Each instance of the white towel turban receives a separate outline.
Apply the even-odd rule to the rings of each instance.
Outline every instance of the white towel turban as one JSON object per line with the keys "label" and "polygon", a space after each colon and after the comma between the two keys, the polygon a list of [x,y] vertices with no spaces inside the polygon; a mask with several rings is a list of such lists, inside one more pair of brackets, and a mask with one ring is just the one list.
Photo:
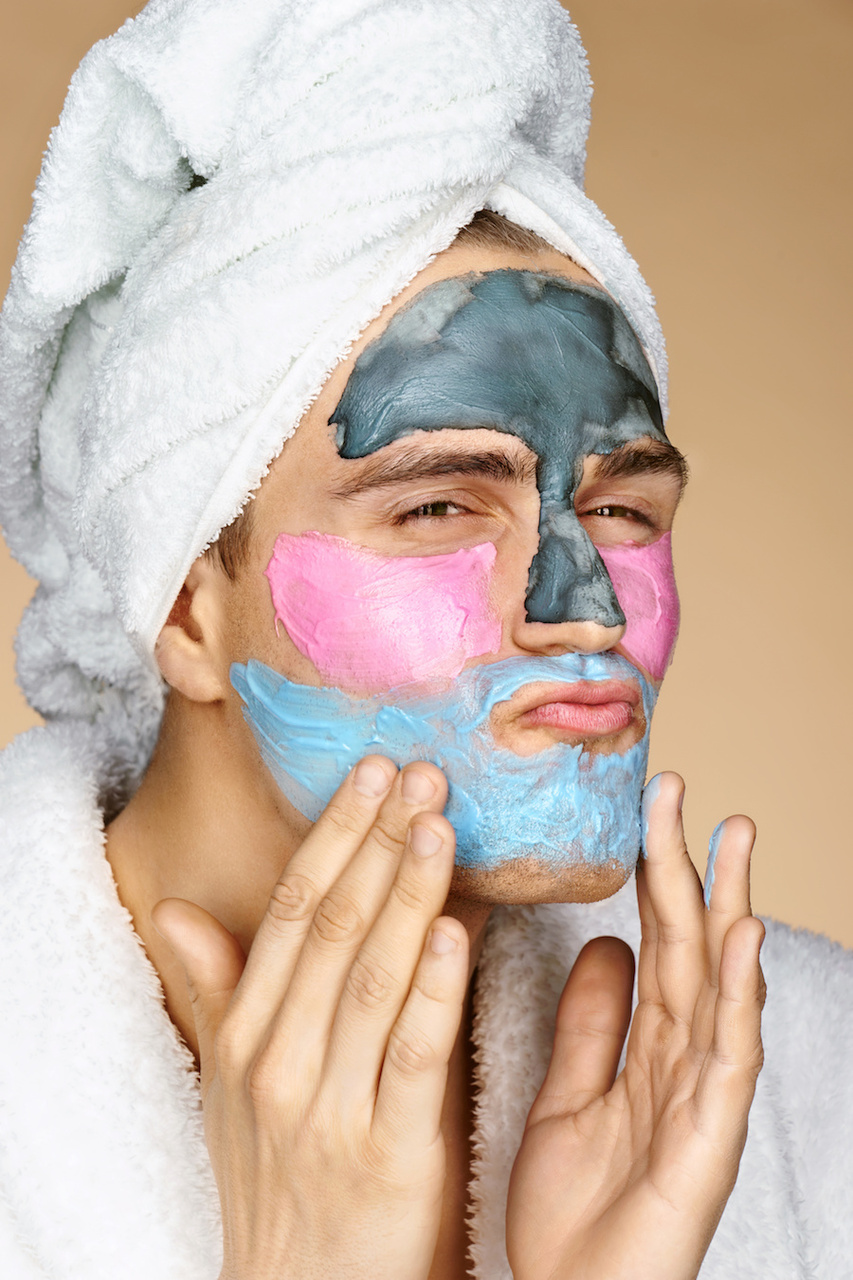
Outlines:
{"label": "white towel turban", "polygon": [[73,78],[60,123],[52,136],[0,323],[0,402],[3,411],[0,516],[12,551],[41,584],[18,633],[19,677],[30,703],[46,715],[106,721],[135,771],[150,751],[163,701],[152,646],[191,564],[241,508],[340,358],[367,324],[482,207],[496,210],[576,258],[616,297],[638,334],[663,389],[665,355],[651,295],[618,236],[582,188],[591,88],[579,35],[558,0],[153,0],[140,15],[90,51]]}

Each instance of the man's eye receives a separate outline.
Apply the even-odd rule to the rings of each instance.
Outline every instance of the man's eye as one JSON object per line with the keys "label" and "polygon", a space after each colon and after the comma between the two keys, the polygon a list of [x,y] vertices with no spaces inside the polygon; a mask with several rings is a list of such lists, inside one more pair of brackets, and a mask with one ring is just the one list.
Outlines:
{"label": "man's eye", "polygon": [[406,513],[405,519],[432,518],[439,518],[461,513],[461,508],[448,501],[437,501],[423,504]]}
{"label": "man's eye", "polygon": [[621,518],[644,519],[636,510],[622,506],[608,505],[593,509],[590,514],[603,517],[616,518]]}

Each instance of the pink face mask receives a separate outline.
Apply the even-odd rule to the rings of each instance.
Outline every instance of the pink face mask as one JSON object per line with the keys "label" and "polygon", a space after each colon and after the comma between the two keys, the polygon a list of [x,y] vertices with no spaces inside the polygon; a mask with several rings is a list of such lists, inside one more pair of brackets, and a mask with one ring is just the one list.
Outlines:
{"label": "pink face mask", "polygon": [[627,622],[622,647],[628,656],[643,667],[656,679],[662,678],[670,662],[679,627],[679,603],[673,568],[670,532],[649,546],[629,543],[596,548],[604,563]]}
{"label": "pink face mask", "polygon": [[494,544],[486,543],[445,555],[414,557],[386,557],[331,535],[311,532],[296,536],[279,534],[266,572],[277,617],[295,645],[330,683],[357,692],[375,692],[436,677],[456,677],[469,658],[499,651],[502,628],[490,605],[489,586],[496,553]]}
{"label": "pink face mask", "polygon": [[[354,692],[376,692],[437,677],[455,678],[469,659],[500,651],[502,629],[490,603],[490,581],[497,551],[491,542],[437,556],[387,557],[331,535],[310,532],[300,535],[279,534],[267,570],[277,622],[281,622],[298,650],[308,657],[327,682]],[[624,651],[656,679],[662,678],[670,659],[678,628],[678,601],[673,572],[670,534],[648,546],[629,544],[598,548],[628,623],[623,642]]]}

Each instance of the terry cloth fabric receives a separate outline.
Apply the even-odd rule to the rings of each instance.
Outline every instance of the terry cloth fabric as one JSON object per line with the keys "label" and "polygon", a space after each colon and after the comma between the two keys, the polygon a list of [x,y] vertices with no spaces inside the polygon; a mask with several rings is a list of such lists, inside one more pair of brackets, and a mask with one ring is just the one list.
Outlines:
{"label": "terry cloth fabric", "polygon": [[153,644],[192,562],[240,510],[329,374],[360,332],[481,207],[493,208],[573,256],[614,296],[635,328],[664,390],[665,356],[651,295],[617,234],[582,189],[591,88],[579,35],[558,0],[153,0],[138,17],[92,49],[74,76],[60,123],[52,136],[0,323],[0,519],[13,552],[42,584],[18,635],[19,677],[28,699],[43,715],[104,720],[115,770],[137,774],[150,749],[161,711],[161,688],[152,657]]}
{"label": "terry cloth fabric", "polygon": [[[158,980],[119,902],[105,859],[92,730],[80,725],[53,725],[22,736],[0,759],[0,807],[6,819],[0,857],[0,947],[8,965],[0,990],[0,1020],[7,1052],[0,1054],[0,1273],[7,1280],[216,1280],[221,1262],[218,1200],[203,1138],[198,1085],[190,1056],[166,1014]],[[767,1064],[760,1078],[738,1182],[701,1271],[702,1280],[847,1280],[853,1257],[853,1072],[853,954],[823,939],[770,923],[762,958],[770,990],[763,1024]],[[600,905],[497,909],[479,966],[474,1033],[481,1088],[474,1139],[473,1231],[476,1280],[511,1280],[504,1248],[504,1202],[510,1170],[528,1110],[548,1063],[557,999],[576,954],[591,935],[617,933],[636,947],[638,924],[632,884]]]}

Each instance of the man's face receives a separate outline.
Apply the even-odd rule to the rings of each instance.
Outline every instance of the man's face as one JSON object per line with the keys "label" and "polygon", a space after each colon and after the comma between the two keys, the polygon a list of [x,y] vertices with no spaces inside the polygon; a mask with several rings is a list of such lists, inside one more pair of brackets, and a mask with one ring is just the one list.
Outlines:
{"label": "man's face", "polygon": [[601,898],[622,884],[636,855],[639,794],[645,774],[648,721],[678,626],[668,534],[682,485],[681,462],[663,434],[651,373],[624,318],[584,272],[562,256],[454,249],[441,256],[375,323],[332,378],[262,485],[254,505],[253,559],[238,583],[232,651],[242,665],[232,676],[266,761],[291,804],[312,819],[356,757],[377,750],[399,760],[429,757],[445,769],[452,785],[448,813],[460,839],[456,889],[496,901]]}

